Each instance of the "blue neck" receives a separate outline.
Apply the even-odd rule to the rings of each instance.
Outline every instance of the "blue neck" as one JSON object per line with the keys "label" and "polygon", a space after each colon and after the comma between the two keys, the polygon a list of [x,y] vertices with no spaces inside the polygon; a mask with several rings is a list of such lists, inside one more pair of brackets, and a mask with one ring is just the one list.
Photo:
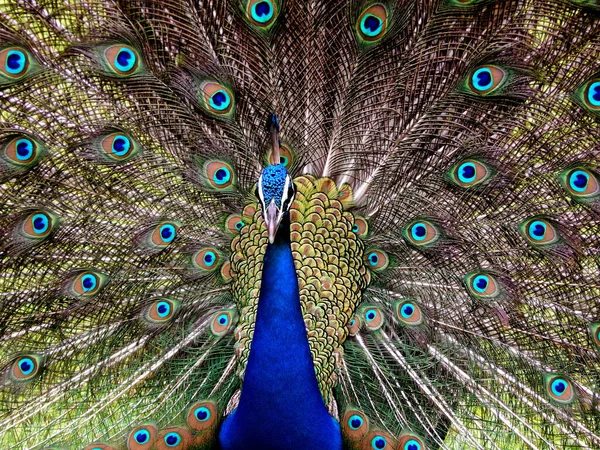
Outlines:
{"label": "blue neck", "polygon": [[300,305],[299,289],[289,241],[289,220],[281,225],[275,242],[267,247],[263,268],[256,323],[240,401],[237,409],[223,422],[220,434],[220,442],[223,449],[334,449],[341,450],[341,437],[339,425],[329,414],[324,404],[317,382]]}

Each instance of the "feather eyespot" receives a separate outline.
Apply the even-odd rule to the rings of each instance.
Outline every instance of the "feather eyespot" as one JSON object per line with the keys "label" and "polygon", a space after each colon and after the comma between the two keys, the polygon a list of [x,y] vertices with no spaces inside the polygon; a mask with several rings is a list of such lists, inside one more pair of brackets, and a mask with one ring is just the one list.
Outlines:
{"label": "feather eyespot", "polygon": [[49,236],[54,230],[58,222],[58,217],[46,211],[38,210],[28,215],[23,222],[21,228],[24,235],[33,239],[43,239]]}
{"label": "feather eyespot", "polygon": [[125,133],[121,132],[112,133],[102,139],[101,146],[110,160],[122,162],[127,160],[139,152],[140,148],[137,142]]}
{"label": "feather eyespot", "polygon": [[168,322],[173,319],[180,306],[180,302],[165,297],[161,297],[155,299],[146,309],[144,313],[144,319],[148,322],[154,324],[163,324]]}
{"label": "feather eyespot", "polygon": [[128,77],[138,73],[141,68],[140,56],[134,48],[128,45],[114,45],[107,47],[104,51],[104,57],[109,69],[115,74],[119,76]]}
{"label": "feather eyespot", "polygon": [[425,247],[435,243],[440,238],[440,233],[437,227],[429,221],[424,219],[420,219],[412,222],[403,230],[403,233],[410,243],[418,247]]}
{"label": "feather eyespot", "polygon": [[397,302],[396,310],[396,314],[398,319],[404,324],[412,326],[421,324],[423,321],[423,315],[421,309],[415,302],[408,300]]}
{"label": "feather eyespot", "polygon": [[220,116],[227,116],[232,114],[235,104],[233,94],[228,88],[221,84],[211,81],[206,81],[200,84],[200,88],[201,92],[200,97],[202,107],[208,112]]}
{"label": "feather eyespot", "polygon": [[246,7],[246,14],[251,23],[256,26],[262,28],[269,28],[274,22],[278,14],[278,7],[277,3],[271,0],[248,0]]}
{"label": "feather eyespot", "polygon": [[236,313],[234,309],[230,309],[226,310],[223,310],[215,314],[212,320],[211,325],[211,329],[212,333],[216,336],[221,336],[226,334],[232,329],[236,317]]}
{"label": "feather eyespot", "polygon": [[499,295],[499,287],[494,277],[487,273],[479,272],[469,274],[465,278],[465,282],[470,292],[474,297],[482,299],[493,298]]}
{"label": "feather eyespot", "polygon": [[389,264],[389,259],[386,253],[381,250],[377,249],[370,249],[365,252],[365,262],[367,266],[371,269],[375,271],[381,271],[387,268]]}
{"label": "feather eyespot", "polygon": [[577,200],[584,202],[588,201],[600,195],[600,183],[596,174],[587,168],[581,167],[577,167],[566,171],[561,174],[561,181],[566,191]]}
{"label": "feather eyespot", "polygon": [[575,398],[575,390],[573,384],[567,379],[565,377],[553,375],[549,375],[545,377],[546,390],[551,399],[561,404],[565,405],[571,403]]}
{"label": "feather eyespot", "polygon": [[520,228],[527,240],[532,244],[536,246],[542,246],[558,242],[559,236],[555,227],[547,220],[539,218],[541,219],[529,219],[522,223]]}
{"label": "feather eyespot", "polygon": [[15,46],[9,47],[0,50],[0,85],[13,83],[22,79],[33,72],[32,71],[35,65],[35,61],[27,50],[22,47]]}
{"label": "feather eyespot", "polygon": [[77,296],[92,297],[99,293],[104,286],[106,279],[105,275],[95,271],[84,271],[77,276],[72,283],[72,292]]}
{"label": "feather eyespot", "polygon": [[395,449],[397,443],[395,439],[388,433],[384,431],[380,430],[373,430],[366,435],[363,440],[363,448],[370,448],[376,450],[391,450]]}
{"label": "feather eyespot", "polygon": [[397,448],[401,450],[425,450],[425,446],[423,441],[420,437],[410,433],[402,433],[398,438],[399,445]]}
{"label": "feather eyespot", "polygon": [[155,445],[158,450],[182,450],[186,448],[190,445],[193,436],[189,430],[179,427],[172,427],[160,431]]}
{"label": "feather eyespot", "polygon": [[584,90],[584,102],[587,107],[595,111],[600,111],[600,80],[592,80],[585,85]]}
{"label": "feather eyespot", "polygon": [[152,448],[156,440],[158,431],[155,426],[149,425],[145,425],[133,429],[130,434],[128,438],[127,446],[129,450],[148,450]]}
{"label": "feather eyespot", "polygon": [[210,248],[205,248],[195,253],[192,260],[195,268],[203,272],[211,272],[217,269],[220,264],[222,258],[221,255],[215,248],[209,247]]}
{"label": "feather eyespot", "polygon": [[345,437],[352,441],[356,441],[362,439],[367,433],[369,429],[369,423],[367,418],[361,411],[355,410],[348,410],[345,414],[342,423],[343,430]]}
{"label": "feather eyespot", "polygon": [[459,187],[466,188],[470,188],[479,185],[488,180],[492,173],[490,168],[481,162],[474,159],[467,159],[460,162],[453,167],[450,172],[450,180]]}
{"label": "feather eyespot", "polygon": [[226,190],[231,190],[235,183],[235,174],[231,165],[223,161],[215,160],[208,160],[203,165],[203,173],[202,173],[205,186],[210,189],[223,191]]}
{"label": "feather eyespot", "polygon": [[360,330],[362,324],[361,321],[360,317],[358,315],[354,315],[351,319],[348,325],[348,334],[351,336],[356,336]]}
{"label": "feather eyespot", "polygon": [[151,240],[153,245],[159,247],[165,247],[171,243],[176,238],[179,227],[178,223],[172,222],[162,222],[156,226],[154,230],[151,235]]}
{"label": "feather eyespot", "polygon": [[352,232],[353,232],[360,238],[364,238],[368,235],[369,229],[368,223],[366,219],[364,217],[360,216],[354,216],[354,223],[352,227]]}
{"label": "feather eyespot", "polygon": [[211,401],[205,401],[197,403],[191,407],[188,413],[187,420],[188,425],[193,429],[197,431],[204,431],[211,428],[217,424],[218,415],[217,414],[217,409],[215,403]]}
{"label": "feather eyespot", "polygon": [[381,39],[387,31],[387,9],[381,4],[373,4],[362,12],[359,17],[357,23],[357,32],[360,39],[366,43],[372,43]]}
{"label": "feather eyespot", "polygon": [[590,333],[593,341],[599,348],[600,346],[600,323],[595,323],[597,324],[591,324],[590,327]]}
{"label": "feather eyespot", "polygon": [[362,317],[367,328],[372,331],[378,330],[384,323],[384,317],[380,309],[375,307],[366,307],[363,312],[363,317]]}
{"label": "feather eyespot", "polygon": [[235,235],[239,234],[245,225],[245,222],[240,214],[230,214],[225,220],[225,229],[231,233],[231,234]]}
{"label": "feather eyespot", "polygon": [[483,96],[492,93],[504,84],[506,77],[506,73],[500,68],[496,66],[488,65],[486,66],[478,67],[471,72],[468,77],[468,87],[471,92],[477,95]]}
{"label": "feather eyespot", "polygon": [[[290,171],[294,164],[296,157],[295,152],[292,151],[291,148],[284,144],[280,144],[280,157],[279,164],[284,166],[286,170]],[[271,157],[272,152],[273,151],[269,150],[266,155],[265,161],[267,165],[272,164]]]}
{"label": "feather eyespot", "polygon": [[30,354],[19,356],[13,363],[11,371],[11,378],[16,382],[25,382],[30,381],[36,377],[40,372],[43,363],[43,359],[40,355]]}
{"label": "feather eyespot", "polygon": [[44,149],[43,145],[34,139],[26,136],[20,136],[14,138],[7,143],[4,148],[4,154],[6,157],[8,162],[18,167],[23,168],[31,166],[39,159]]}

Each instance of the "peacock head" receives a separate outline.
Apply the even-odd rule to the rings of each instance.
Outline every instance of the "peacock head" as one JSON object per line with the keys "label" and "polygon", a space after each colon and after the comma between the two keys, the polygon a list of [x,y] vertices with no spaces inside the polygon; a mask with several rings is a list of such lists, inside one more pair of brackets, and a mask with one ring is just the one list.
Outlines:
{"label": "peacock head", "polygon": [[273,243],[279,226],[284,216],[289,210],[292,202],[295,196],[295,186],[290,176],[285,168],[282,164],[267,166],[262,172],[257,183],[256,194],[261,204],[263,217],[267,227],[269,240],[271,244]]}

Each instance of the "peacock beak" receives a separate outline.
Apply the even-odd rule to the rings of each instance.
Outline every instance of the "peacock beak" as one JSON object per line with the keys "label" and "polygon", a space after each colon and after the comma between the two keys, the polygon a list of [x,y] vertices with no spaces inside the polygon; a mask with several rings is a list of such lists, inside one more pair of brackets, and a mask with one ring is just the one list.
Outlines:
{"label": "peacock beak", "polygon": [[267,226],[269,243],[273,244],[280,223],[282,218],[282,214],[280,214],[280,210],[276,205],[274,200],[272,199],[270,204],[266,209],[264,216],[265,221]]}

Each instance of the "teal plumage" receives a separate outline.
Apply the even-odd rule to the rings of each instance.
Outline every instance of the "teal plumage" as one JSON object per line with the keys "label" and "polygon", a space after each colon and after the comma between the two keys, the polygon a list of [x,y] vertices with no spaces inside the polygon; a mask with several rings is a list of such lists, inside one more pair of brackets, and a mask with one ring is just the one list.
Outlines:
{"label": "teal plumage", "polygon": [[278,0],[10,1],[0,2],[0,443],[2,449],[131,449],[253,448],[448,449],[600,448],[600,357],[599,216],[600,6],[596,0],[407,0],[302,2]]}

